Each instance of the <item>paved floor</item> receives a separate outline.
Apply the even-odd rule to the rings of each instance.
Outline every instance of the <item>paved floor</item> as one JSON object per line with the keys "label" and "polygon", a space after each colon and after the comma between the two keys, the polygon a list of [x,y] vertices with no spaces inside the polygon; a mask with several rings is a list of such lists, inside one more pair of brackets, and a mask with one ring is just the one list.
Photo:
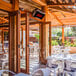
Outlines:
{"label": "paved floor", "polygon": [[[29,58],[30,56],[29,60],[30,62],[29,63],[30,69],[29,67],[30,73],[30,75],[33,71],[33,69],[34,71],[36,67],[34,67],[39,65],[39,55],[38,54],[32,55],[30,53],[30,55]],[[25,58],[22,58],[21,61],[21,68],[25,68],[26,67],[25,64]],[[76,63],[74,63],[73,62],[72,67],[76,68]],[[40,67],[47,67],[45,65],[41,65]],[[7,69],[9,67],[7,66],[6,65],[4,69]],[[8,76],[8,74],[4,74],[3,76]],[[52,73],[50,76],[54,76]],[[36,76],[40,76],[42,75],[38,75]],[[58,61],[57,63],[59,63]],[[67,76],[69,76],[68,74]],[[1,68],[0,67],[0,69],[1,69]]]}

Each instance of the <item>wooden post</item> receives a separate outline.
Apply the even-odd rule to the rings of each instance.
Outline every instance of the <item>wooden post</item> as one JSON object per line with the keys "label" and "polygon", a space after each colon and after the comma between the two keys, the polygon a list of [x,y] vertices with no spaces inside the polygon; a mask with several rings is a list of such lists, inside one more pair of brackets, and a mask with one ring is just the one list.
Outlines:
{"label": "wooden post", "polygon": [[[40,60],[41,62],[46,64],[46,57],[50,55],[51,53],[51,38],[50,40],[49,39],[51,36],[51,27],[48,26],[50,25],[45,23],[49,20],[49,16],[47,7],[43,7],[42,9],[45,13],[46,14],[43,20],[44,22],[41,24],[40,29],[40,57],[41,55]],[[48,39],[48,34],[50,31],[50,36],[49,34],[50,37]],[[48,44],[48,40],[49,42],[50,41],[50,45]],[[49,31],[49,29],[50,29],[50,30]]]}
{"label": "wooden post", "polygon": [[49,25],[49,54],[51,57],[51,22]]}
{"label": "wooden post", "polygon": [[26,51],[25,49],[26,53],[25,51],[26,55],[25,53],[26,57],[26,64],[25,62],[26,66],[26,73],[29,73],[29,15],[30,14],[26,13],[26,24],[25,28],[26,34],[26,38],[25,36],[26,40],[25,39],[26,43],[25,41],[26,45]]}
{"label": "wooden post", "polygon": [[64,45],[64,26],[62,26],[62,45]]}
{"label": "wooden post", "polygon": [[4,31],[2,29],[2,50],[4,53]]}
{"label": "wooden post", "polygon": [[11,0],[13,10],[10,14],[9,12],[9,23],[10,21],[9,26],[10,24],[9,28],[10,26],[9,31],[9,70],[13,71],[17,73],[20,72],[20,17],[19,4],[19,0]]}
{"label": "wooden post", "polygon": [[47,7],[43,7],[43,9],[45,13],[44,22],[45,24],[43,26],[44,33],[43,31],[44,35],[43,33],[43,38],[44,42],[43,40],[44,44],[44,47],[46,55],[45,57],[49,56],[49,42],[48,44],[49,39],[48,35],[49,31],[49,24],[46,24],[47,21],[49,21],[49,17],[50,17],[48,13],[48,8]]}
{"label": "wooden post", "polygon": [[43,23],[39,25],[39,36],[40,34],[39,39],[40,52],[40,60],[39,60],[42,64],[44,61],[44,57],[43,50],[44,52],[43,47]]}
{"label": "wooden post", "polygon": [[20,26],[20,14],[18,10],[17,12],[11,13],[9,15],[9,23],[10,21],[9,26],[10,24],[9,29],[9,70],[13,71],[17,73],[20,72],[20,28],[19,30]]}
{"label": "wooden post", "polygon": [[[40,61],[42,64],[46,64],[47,63],[46,58],[46,52],[47,48],[46,47],[47,43],[46,40],[47,42],[46,37],[46,29],[45,31],[46,27],[45,29],[45,23],[41,23],[40,28]],[[48,36],[47,35],[47,37],[48,37]],[[49,53],[49,52],[48,51],[48,53]]]}
{"label": "wooden post", "polygon": [[23,26],[21,30],[22,34],[22,39],[21,43],[22,49],[22,58],[23,56],[23,30],[24,32],[23,28]]}
{"label": "wooden post", "polygon": [[14,39],[15,33],[14,35],[15,30],[14,32],[15,28],[14,19],[14,15],[10,13],[9,16],[9,70],[14,71],[12,72],[16,72],[15,69],[16,66],[15,65],[14,61],[15,49],[15,44],[14,46],[15,42]]}
{"label": "wooden post", "polygon": [[16,16],[16,71],[17,73],[20,72],[20,20],[21,14],[20,16],[20,11],[17,11]]}

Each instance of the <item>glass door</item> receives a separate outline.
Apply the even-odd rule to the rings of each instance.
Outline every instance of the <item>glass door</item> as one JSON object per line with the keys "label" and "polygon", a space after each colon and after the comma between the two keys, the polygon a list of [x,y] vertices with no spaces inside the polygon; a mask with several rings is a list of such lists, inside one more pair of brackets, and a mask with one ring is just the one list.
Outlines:
{"label": "glass door", "polygon": [[36,66],[37,67],[39,64],[39,51],[40,53],[39,44],[39,35],[40,37],[39,32],[39,24],[32,24],[31,26],[30,24],[29,31],[29,73],[33,73],[32,72]]}
{"label": "glass door", "polygon": [[23,18],[24,21],[21,22],[22,26],[21,24],[20,35],[20,68],[21,72],[25,73],[29,73],[29,16],[27,14],[27,12]]}

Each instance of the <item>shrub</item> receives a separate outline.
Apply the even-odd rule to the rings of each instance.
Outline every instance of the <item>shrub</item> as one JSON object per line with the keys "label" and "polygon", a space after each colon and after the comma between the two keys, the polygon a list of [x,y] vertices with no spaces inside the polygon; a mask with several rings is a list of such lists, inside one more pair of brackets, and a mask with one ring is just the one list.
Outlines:
{"label": "shrub", "polygon": [[57,40],[52,40],[52,46],[57,45],[58,45],[58,44]]}

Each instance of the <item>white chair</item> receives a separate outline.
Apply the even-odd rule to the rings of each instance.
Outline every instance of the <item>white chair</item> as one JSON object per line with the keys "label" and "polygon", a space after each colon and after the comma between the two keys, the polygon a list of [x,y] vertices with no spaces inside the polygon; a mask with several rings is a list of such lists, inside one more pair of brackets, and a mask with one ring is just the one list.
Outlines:
{"label": "white chair", "polygon": [[2,65],[2,69],[4,69],[6,63],[7,65],[8,63],[8,54],[5,54],[5,58],[1,59],[0,62]]}
{"label": "white chair", "polygon": [[[19,73],[17,74],[11,71],[7,70],[0,70],[0,76],[4,73],[2,72],[11,72],[9,73],[13,74],[13,76],[37,76],[35,75],[40,73],[37,71],[41,71],[43,75],[44,76],[50,76],[51,70],[48,68],[42,68],[35,70],[32,74],[32,75],[21,73]],[[41,76],[42,76],[42,75],[41,74]]]}
{"label": "white chair", "polygon": [[69,74],[71,76],[76,76],[76,69],[69,69],[71,70],[64,69],[64,71],[63,76],[65,76],[65,74]]}
{"label": "white chair", "polygon": [[55,60],[54,62],[52,58],[48,60],[47,61],[47,67],[49,67],[51,71],[52,69],[53,71],[54,76],[57,76],[56,71],[58,71],[58,65],[53,63],[55,63]]}
{"label": "white chair", "polygon": [[[42,76],[50,76],[51,70],[48,68],[42,68],[35,70],[32,74],[32,76],[39,76],[37,75]],[[42,72],[39,72],[40,71]]]}
{"label": "white chair", "polygon": [[65,74],[69,74],[71,76],[76,76],[76,68],[72,68],[71,65],[71,63],[72,65],[71,60],[66,60],[65,65],[63,76],[65,76]]}

